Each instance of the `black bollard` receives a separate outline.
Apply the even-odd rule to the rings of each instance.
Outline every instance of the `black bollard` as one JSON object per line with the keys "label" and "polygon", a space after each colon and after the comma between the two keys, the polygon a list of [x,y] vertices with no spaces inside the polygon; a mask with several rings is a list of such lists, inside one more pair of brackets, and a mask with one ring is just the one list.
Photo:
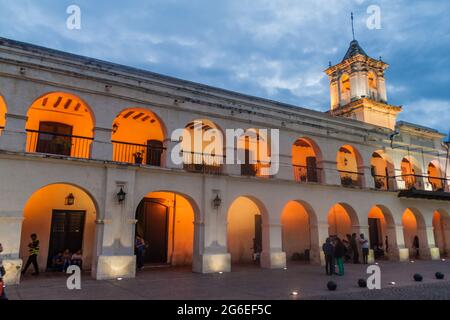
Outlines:
{"label": "black bollard", "polygon": [[365,288],[367,287],[367,283],[365,279],[359,279],[358,282],[358,286],[361,288]]}
{"label": "black bollard", "polygon": [[444,274],[440,272],[436,272],[435,275],[436,278],[440,280],[444,279]]}
{"label": "black bollard", "polygon": [[328,290],[333,291],[335,291],[337,288],[337,284],[335,282],[331,281],[330,280],[327,284],[327,286]]}
{"label": "black bollard", "polygon": [[419,274],[414,274],[414,280],[417,282],[421,282],[423,280],[423,276]]}

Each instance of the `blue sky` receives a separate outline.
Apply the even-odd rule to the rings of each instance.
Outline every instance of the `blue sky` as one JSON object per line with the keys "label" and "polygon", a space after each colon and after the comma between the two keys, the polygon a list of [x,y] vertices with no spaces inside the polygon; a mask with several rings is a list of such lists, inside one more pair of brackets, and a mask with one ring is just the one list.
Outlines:
{"label": "blue sky", "polygon": [[[289,0],[169,0],[125,1],[5,0],[0,0],[0,36],[123,64],[214,86],[322,111],[329,109],[328,79],[323,72],[329,61],[336,63],[342,59],[351,40],[350,11],[355,13],[356,37],[367,53],[376,59],[380,56],[391,65],[387,73],[388,99],[391,104],[405,106],[400,119],[436,128],[443,132],[450,130],[450,38],[450,2],[446,0],[424,1],[411,1],[317,0],[311,1]],[[73,3],[81,7],[82,30],[67,30],[66,25],[66,8]],[[366,26],[368,6],[374,4],[381,8],[381,30],[369,30]]]}

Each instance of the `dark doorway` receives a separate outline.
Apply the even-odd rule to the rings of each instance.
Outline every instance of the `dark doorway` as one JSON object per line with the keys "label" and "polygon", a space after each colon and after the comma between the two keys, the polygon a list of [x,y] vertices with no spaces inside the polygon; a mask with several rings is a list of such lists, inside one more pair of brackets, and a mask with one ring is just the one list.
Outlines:
{"label": "dark doorway", "polygon": [[65,251],[67,248],[72,254],[82,249],[85,217],[86,211],[57,210],[53,210],[52,217],[51,231],[50,236],[48,257],[47,268],[51,267],[52,259],[57,253]]}
{"label": "dark doorway", "polygon": [[368,219],[369,227],[369,235],[371,247],[372,249],[377,246],[381,246],[382,244],[380,241],[380,219],[376,218],[370,218]]}
{"label": "dark doorway", "polygon": [[72,126],[60,123],[52,122],[40,122],[38,139],[36,148],[36,152],[43,153],[56,154],[61,155],[70,156],[71,152],[72,143]]}
{"label": "dark doorway", "polygon": [[254,247],[253,249],[255,254],[258,254],[262,252],[262,219],[261,215],[257,214],[259,215],[255,215],[255,230],[254,243]]}
{"label": "dark doorway", "polygon": [[148,165],[161,167],[161,158],[163,151],[163,144],[161,141],[155,140],[148,140],[147,143],[147,155],[146,164]]}
{"label": "dark doorway", "polygon": [[168,247],[167,245],[168,241],[168,221],[169,215],[168,206],[164,204],[165,200],[161,199],[144,199],[140,204],[137,210],[137,217],[138,222],[136,226],[136,235],[137,235],[143,238],[148,246],[145,253],[144,263],[168,263],[168,253],[167,255]]}

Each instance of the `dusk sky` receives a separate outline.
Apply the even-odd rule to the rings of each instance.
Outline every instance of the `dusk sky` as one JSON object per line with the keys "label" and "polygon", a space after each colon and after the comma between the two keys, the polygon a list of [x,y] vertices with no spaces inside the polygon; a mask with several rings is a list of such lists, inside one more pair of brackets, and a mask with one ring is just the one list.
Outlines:
{"label": "dusk sky", "polygon": [[[122,64],[226,89],[322,111],[329,109],[329,90],[327,77],[324,72],[330,60],[333,64],[341,61],[352,39],[350,19],[350,11],[355,13],[356,38],[367,53],[374,58],[380,57],[391,65],[386,75],[389,103],[404,106],[400,119],[439,129],[446,134],[450,127],[450,1],[411,1],[317,0],[311,1],[289,0],[193,0],[126,1],[0,0],[0,36]],[[81,30],[70,30],[66,27],[67,7],[74,4],[81,8]],[[365,25],[369,16],[367,9],[371,4],[381,7],[381,30],[371,30]]]}

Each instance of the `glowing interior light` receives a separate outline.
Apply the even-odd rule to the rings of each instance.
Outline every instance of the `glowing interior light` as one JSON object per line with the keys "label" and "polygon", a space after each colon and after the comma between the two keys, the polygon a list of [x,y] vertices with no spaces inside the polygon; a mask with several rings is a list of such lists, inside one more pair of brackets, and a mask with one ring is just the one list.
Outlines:
{"label": "glowing interior light", "polygon": [[224,273],[221,271],[217,273],[222,274]]}
{"label": "glowing interior light", "polygon": [[413,260],[409,261],[412,263],[415,263],[415,261]]}
{"label": "glowing interior light", "polygon": [[287,267],[285,267],[284,270],[287,270]]}
{"label": "glowing interior light", "polygon": [[118,280],[119,281],[120,281],[124,279],[120,277],[116,279]]}
{"label": "glowing interior light", "polygon": [[299,292],[297,291],[292,291],[291,294],[293,296],[298,296],[299,294]]}
{"label": "glowing interior light", "polygon": [[393,285],[397,284],[395,283],[397,282],[391,282],[388,284]]}

